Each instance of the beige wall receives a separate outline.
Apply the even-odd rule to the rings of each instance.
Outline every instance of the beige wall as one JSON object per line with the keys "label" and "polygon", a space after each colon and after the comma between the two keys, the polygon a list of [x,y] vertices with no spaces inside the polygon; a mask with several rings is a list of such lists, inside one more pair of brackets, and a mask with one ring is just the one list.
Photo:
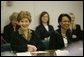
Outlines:
{"label": "beige wall", "polygon": [[81,25],[81,29],[83,30],[83,1],[12,1],[13,3],[11,7],[9,7],[6,5],[6,1],[1,1],[1,32],[3,32],[3,28],[5,25],[9,23],[9,17],[11,13],[17,11],[15,12],[20,12],[22,10],[27,10],[31,12],[32,18],[32,22],[30,26],[31,29],[35,29],[35,28],[38,24],[39,18],[39,14],[43,11],[47,11],[49,13],[50,17],[50,24],[54,26],[54,29],[57,29],[58,22],[57,22],[59,14],[63,13],[67,13],[72,12],[76,15],[76,23]]}

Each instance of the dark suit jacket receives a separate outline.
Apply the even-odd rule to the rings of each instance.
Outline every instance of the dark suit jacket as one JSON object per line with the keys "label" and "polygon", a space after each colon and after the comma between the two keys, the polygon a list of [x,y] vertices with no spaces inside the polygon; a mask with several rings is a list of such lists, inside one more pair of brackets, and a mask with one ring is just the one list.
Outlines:
{"label": "dark suit jacket", "polygon": [[33,45],[35,45],[37,48],[37,50],[44,50],[45,48],[43,44],[40,39],[40,37],[39,39],[37,35],[32,29],[32,34],[31,32],[32,35],[30,40],[29,41],[25,39],[22,35],[17,32],[19,31],[17,31],[13,33],[12,32],[11,39],[11,46],[14,51],[18,52],[22,52],[27,51],[27,46],[28,44]]}
{"label": "dark suit jacket", "polygon": [[73,37],[73,41],[77,41],[81,39],[82,39],[82,34],[80,25],[76,24],[76,29],[74,29],[76,30],[72,29],[72,35],[76,35],[78,37],[74,38]]}
{"label": "dark suit jacket", "polygon": [[[61,31],[62,30],[58,29],[53,33],[52,34],[52,38],[50,40],[50,49],[60,49],[64,48],[64,43],[63,38],[61,34]],[[72,36],[70,31],[68,30],[67,32],[67,36],[68,44],[70,44],[72,40]]]}
{"label": "dark suit jacket", "polygon": [[[10,35],[13,31],[14,33],[14,31],[13,27],[11,23],[10,23],[4,27],[3,39],[4,38],[9,44],[10,42]],[[17,31],[19,27],[19,26],[17,24],[16,29]]]}
{"label": "dark suit jacket", "polygon": [[48,24],[49,31],[47,31],[45,27],[42,25],[40,25],[36,27],[36,31],[40,38],[43,39],[50,36],[51,37],[50,35],[54,30],[53,26],[49,25]]}

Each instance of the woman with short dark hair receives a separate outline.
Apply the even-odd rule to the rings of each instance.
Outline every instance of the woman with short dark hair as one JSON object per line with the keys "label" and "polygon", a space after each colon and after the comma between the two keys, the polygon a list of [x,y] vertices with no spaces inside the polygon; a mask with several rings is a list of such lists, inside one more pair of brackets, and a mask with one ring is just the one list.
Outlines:
{"label": "woman with short dark hair", "polygon": [[50,42],[50,45],[52,45],[51,48],[56,49],[61,49],[65,47],[69,47],[68,46],[70,42],[71,44],[72,36],[71,32],[69,28],[71,21],[71,19],[69,15],[65,13],[61,14],[60,15],[58,18],[58,24],[59,22],[58,28],[53,35],[53,37]]}

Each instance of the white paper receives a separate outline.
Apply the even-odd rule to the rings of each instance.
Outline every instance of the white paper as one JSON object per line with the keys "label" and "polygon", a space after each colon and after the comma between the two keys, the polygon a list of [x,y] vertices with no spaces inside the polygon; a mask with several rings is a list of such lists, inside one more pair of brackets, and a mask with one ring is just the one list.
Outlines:
{"label": "white paper", "polygon": [[32,56],[30,52],[22,52],[20,53],[16,53],[17,56]]}
{"label": "white paper", "polygon": [[57,50],[55,52],[57,57],[58,56],[65,56],[69,55],[69,51],[67,50]]}
{"label": "white paper", "polygon": [[46,51],[37,51],[35,52],[30,52],[33,53],[49,53]]}

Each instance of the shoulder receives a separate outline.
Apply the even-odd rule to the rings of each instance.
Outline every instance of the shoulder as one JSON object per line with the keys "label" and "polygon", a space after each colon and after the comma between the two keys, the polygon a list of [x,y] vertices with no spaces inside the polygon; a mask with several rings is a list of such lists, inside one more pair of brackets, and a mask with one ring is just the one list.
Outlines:
{"label": "shoulder", "polygon": [[29,30],[32,35],[35,35],[36,34],[34,30],[30,29]]}
{"label": "shoulder", "polygon": [[11,25],[7,24],[9,25],[4,26],[4,28],[7,28]]}
{"label": "shoulder", "polygon": [[57,30],[54,31],[59,35],[61,35],[61,29],[57,29]]}
{"label": "shoulder", "polygon": [[60,29],[56,29],[56,32],[60,32]]}
{"label": "shoulder", "polygon": [[36,30],[41,29],[42,29],[43,26],[42,25],[38,25],[36,28]]}
{"label": "shoulder", "polygon": [[8,25],[4,26],[4,29],[10,28],[11,26],[11,24],[6,24]]}
{"label": "shoulder", "polygon": [[54,27],[51,25],[49,25],[49,27]]}
{"label": "shoulder", "polygon": [[47,25],[49,26],[49,28],[53,29],[55,28],[51,25]]}
{"label": "shoulder", "polygon": [[31,29],[30,28],[31,33],[34,38],[38,36],[39,35],[35,32],[37,31],[35,31]]}
{"label": "shoulder", "polygon": [[80,27],[80,25],[78,24],[76,24],[76,27]]}
{"label": "shoulder", "polygon": [[38,25],[37,28],[42,27],[42,25]]}
{"label": "shoulder", "polygon": [[78,24],[76,24],[76,28],[81,30],[81,26]]}
{"label": "shoulder", "polygon": [[30,29],[28,30],[32,33],[36,32],[34,30]]}

